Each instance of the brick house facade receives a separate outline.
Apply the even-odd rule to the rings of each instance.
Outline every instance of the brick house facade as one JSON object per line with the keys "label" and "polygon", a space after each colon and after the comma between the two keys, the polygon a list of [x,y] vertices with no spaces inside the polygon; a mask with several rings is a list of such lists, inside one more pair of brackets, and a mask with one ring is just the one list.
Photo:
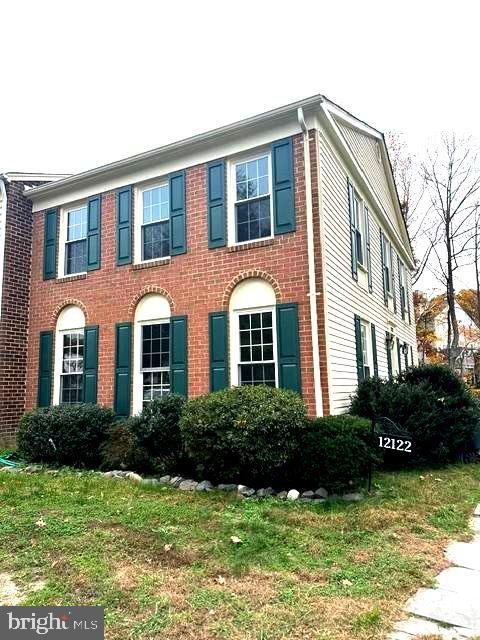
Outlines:
{"label": "brick house facade", "polygon": [[[410,300],[409,275],[414,260],[396,198],[383,137],[324,99],[319,95],[234,125],[25,192],[33,206],[30,298],[19,305],[29,311],[24,408],[81,398],[114,407],[121,416],[137,412],[148,394],[180,389],[190,398],[227,385],[263,380],[301,392],[311,416],[335,413],[363,375],[402,366],[404,350],[415,343],[414,330],[406,318],[405,300]],[[376,269],[386,272],[368,238],[368,227],[372,236],[381,227],[391,240],[400,264],[404,265],[402,314],[391,309],[389,280],[377,285]],[[352,199],[345,179],[355,183],[355,197],[363,203],[357,234],[369,258],[353,270],[354,253],[343,257],[343,244],[352,241]],[[340,120],[358,135],[359,144],[378,144],[381,170],[370,165],[339,130]],[[340,292],[345,301],[344,318],[336,319],[338,286],[331,284],[340,271],[344,279]],[[391,331],[397,338],[398,356],[392,357],[390,343],[382,338]],[[161,323],[169,348],[153,347]],[[342,225],[338,239],[327,230],[332,220]],[[171,249],[151,257],[161,247],[158,232]],[[373,187],[375,177],[390,201],[379,200],[380,187]],[[330,247],[338,241],[338,254],[332,255]],[[346,333],[336,341],[335,334],[341,329]],[[242,223],[250,235],[244,240]],[[225,343],[216,359],[218,344]]]}

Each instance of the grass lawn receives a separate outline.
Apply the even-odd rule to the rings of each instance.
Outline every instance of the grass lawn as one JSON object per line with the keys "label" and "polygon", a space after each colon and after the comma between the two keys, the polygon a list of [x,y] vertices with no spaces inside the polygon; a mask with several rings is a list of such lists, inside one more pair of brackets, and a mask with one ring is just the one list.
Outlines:
{"label": "grass lawn", "polygon": [[[272,499],[239,501],[223,494],[187,494],[180,491],[107,478],[91,473],[0,474],[0,580],[18,587],[17,597],[22,604],[99,604],[105,607],[107,639],[139,638],[184,639],[353,639],[382,638],[401,613],[402,604],[421,586],[426,586],[444,565],[442,550],[450,538],[466,539],[469,535],[468,524],[474,505],[480,501],[480,465],[467,465],[430,472],[407,472],[378,475],[375,482],[382,493],[357,504],[330,502],[320,505],[285,503]],[[238,536],[243,542],[234,545],[230,536]]]}

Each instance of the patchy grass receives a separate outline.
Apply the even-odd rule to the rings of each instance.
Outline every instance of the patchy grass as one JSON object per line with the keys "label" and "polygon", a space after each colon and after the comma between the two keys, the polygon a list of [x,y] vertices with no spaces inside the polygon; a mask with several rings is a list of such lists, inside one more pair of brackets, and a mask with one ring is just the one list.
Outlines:
{"label": "patchy grass", "polygon": [[[444,565],[443,550],[449,538],[468,539],[468,521],[475,504],[480,501],[480,465],[454,466],[431,473],[405,472],[377,476],[378,494],[354,505],[331,501],[321,505],[284,503],[272,499],[240,501],[222,494],[187,494],[167,488],[139,485],[84,472],[62,471],[55,476],[48,473],[30,475],[0,474],[0,576],[23,604],[98,604],[105,607],[108,639],[217,640],[269,640],[290,639],[341,640],[382,638],[400,615],[403,603],[418,587],[427,585]],[[231,544],[231,536],[239,536],[241,544]]]}

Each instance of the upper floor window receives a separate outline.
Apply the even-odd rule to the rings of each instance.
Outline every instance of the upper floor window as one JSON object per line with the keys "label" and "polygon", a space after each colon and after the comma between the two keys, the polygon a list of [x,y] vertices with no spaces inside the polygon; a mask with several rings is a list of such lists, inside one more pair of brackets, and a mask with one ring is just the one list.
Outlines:
{"label": "upper floor window", "polygon": [[405,319],[406,303],[406,298],[405,275],[405,268],[403,263],[399,260],[398,262],[399,276],[400,300],[402,319]]}
{"label": "upper floor window", "polygon": [[147,261],[167,257],[170,255],[170,218],[169,183],[142,190],[142,210],[141,243],[142,260]]}
{"label": "upper floor window", "polygon": [[385,289],[388,294],[392,294],[392,248],[391,244],[383,234],[382,236],[383,250],[384,266],[384,283]]}
{"label": "upper floor window", "polygon": [[271,184],[270,154],[265,154],[258,157],[241,162],[235,163],[234,168],[235,194],[235,238],[237,243],[245,242],[270,237],[272,233]]}
{"label": "upper floor window", "polygon": [[365,230],[366,226],[365,219],[365,210],[362,202],[358,195],[354,191],[353,200],[355,230],[355,235],[356,249],[357,263],[364,268],[366,265],[366,234]]}
{"label": "upper floor window", "polygon": [[87,206],[82,206],[67,211],[67,229],[65,247],[65,275],[81,273],[86,271],[87,263]]}

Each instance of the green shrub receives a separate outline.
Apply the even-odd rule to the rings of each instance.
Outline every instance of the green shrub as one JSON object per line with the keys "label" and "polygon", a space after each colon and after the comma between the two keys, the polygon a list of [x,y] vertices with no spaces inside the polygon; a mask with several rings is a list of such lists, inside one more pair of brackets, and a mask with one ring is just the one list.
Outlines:
{"label": "green shrub", "polygon": [[181,414],[185,401],[180,395],[172,394],[155,400],[147,404],[140,414],[131,418],[127,424],[133,438],[133,442],[136,452],[137,468],[146,471],[158,473],[165,473],[178,470],[182,464],[182,442],[179,424]]}
{"label": "green shrub", "polygon": [[287,463],[297,448],[299,437],[305,428],[307,419],[306,408],[300,396],[290,391],[263,386],[244,386],[227,389],[190,400],[185,406],[180,423],[185,449],[200,473],[213,481],[230,482],[273,483],[283,476]]}
{"label": "green shrub", "polygon": [[321,486],[333,492],[346,490],[358,485],[367,477],[369,465],[372,453],[371,440],[371,421],[357,416],[343,414],[310,420],[302,437],[297,455],[293,459],[289,476],[290,484],[298,488],[314,490]]}
{"label": "green shrub", "polygon": [[144,468],[148,463],[145,451],[136,445],[134,436],[130,427],[130,420],[116,422],[109,428],[106,441],[101,446],[102,469],[110,469],[136,470]]}
{"label": "green shrub", "polygon": [[386,458],[387,462],[404,464],[407,460],[414,464],[433,463],[444,463],[455,461],[459,455],[471,451],[473,434],[479,422],[480,414],[478,406],[463,382],[450,369],[442,365],[425,365],[420,367],[412,368],[402,373],[392,380],[384,381],[374,378],[365,381],[360,384],[351,406],[351,413],[370,418],[374,413],[377,418],[387,417],[413,437],[412,455],[408,457],[390,454]]}
{"label": "green shrub", "polygon": [[59,405],[36,409],[24,415],[20,422],[17,437],[19,455],[29,461],[47,463],[55,465],[66,465],[80,467],[94,468],[99,466],[101,460],[100,447],[106,441],[109,428],[113,424],[115,417],[111,409],[92,404],[80,404],[76,405]]}

